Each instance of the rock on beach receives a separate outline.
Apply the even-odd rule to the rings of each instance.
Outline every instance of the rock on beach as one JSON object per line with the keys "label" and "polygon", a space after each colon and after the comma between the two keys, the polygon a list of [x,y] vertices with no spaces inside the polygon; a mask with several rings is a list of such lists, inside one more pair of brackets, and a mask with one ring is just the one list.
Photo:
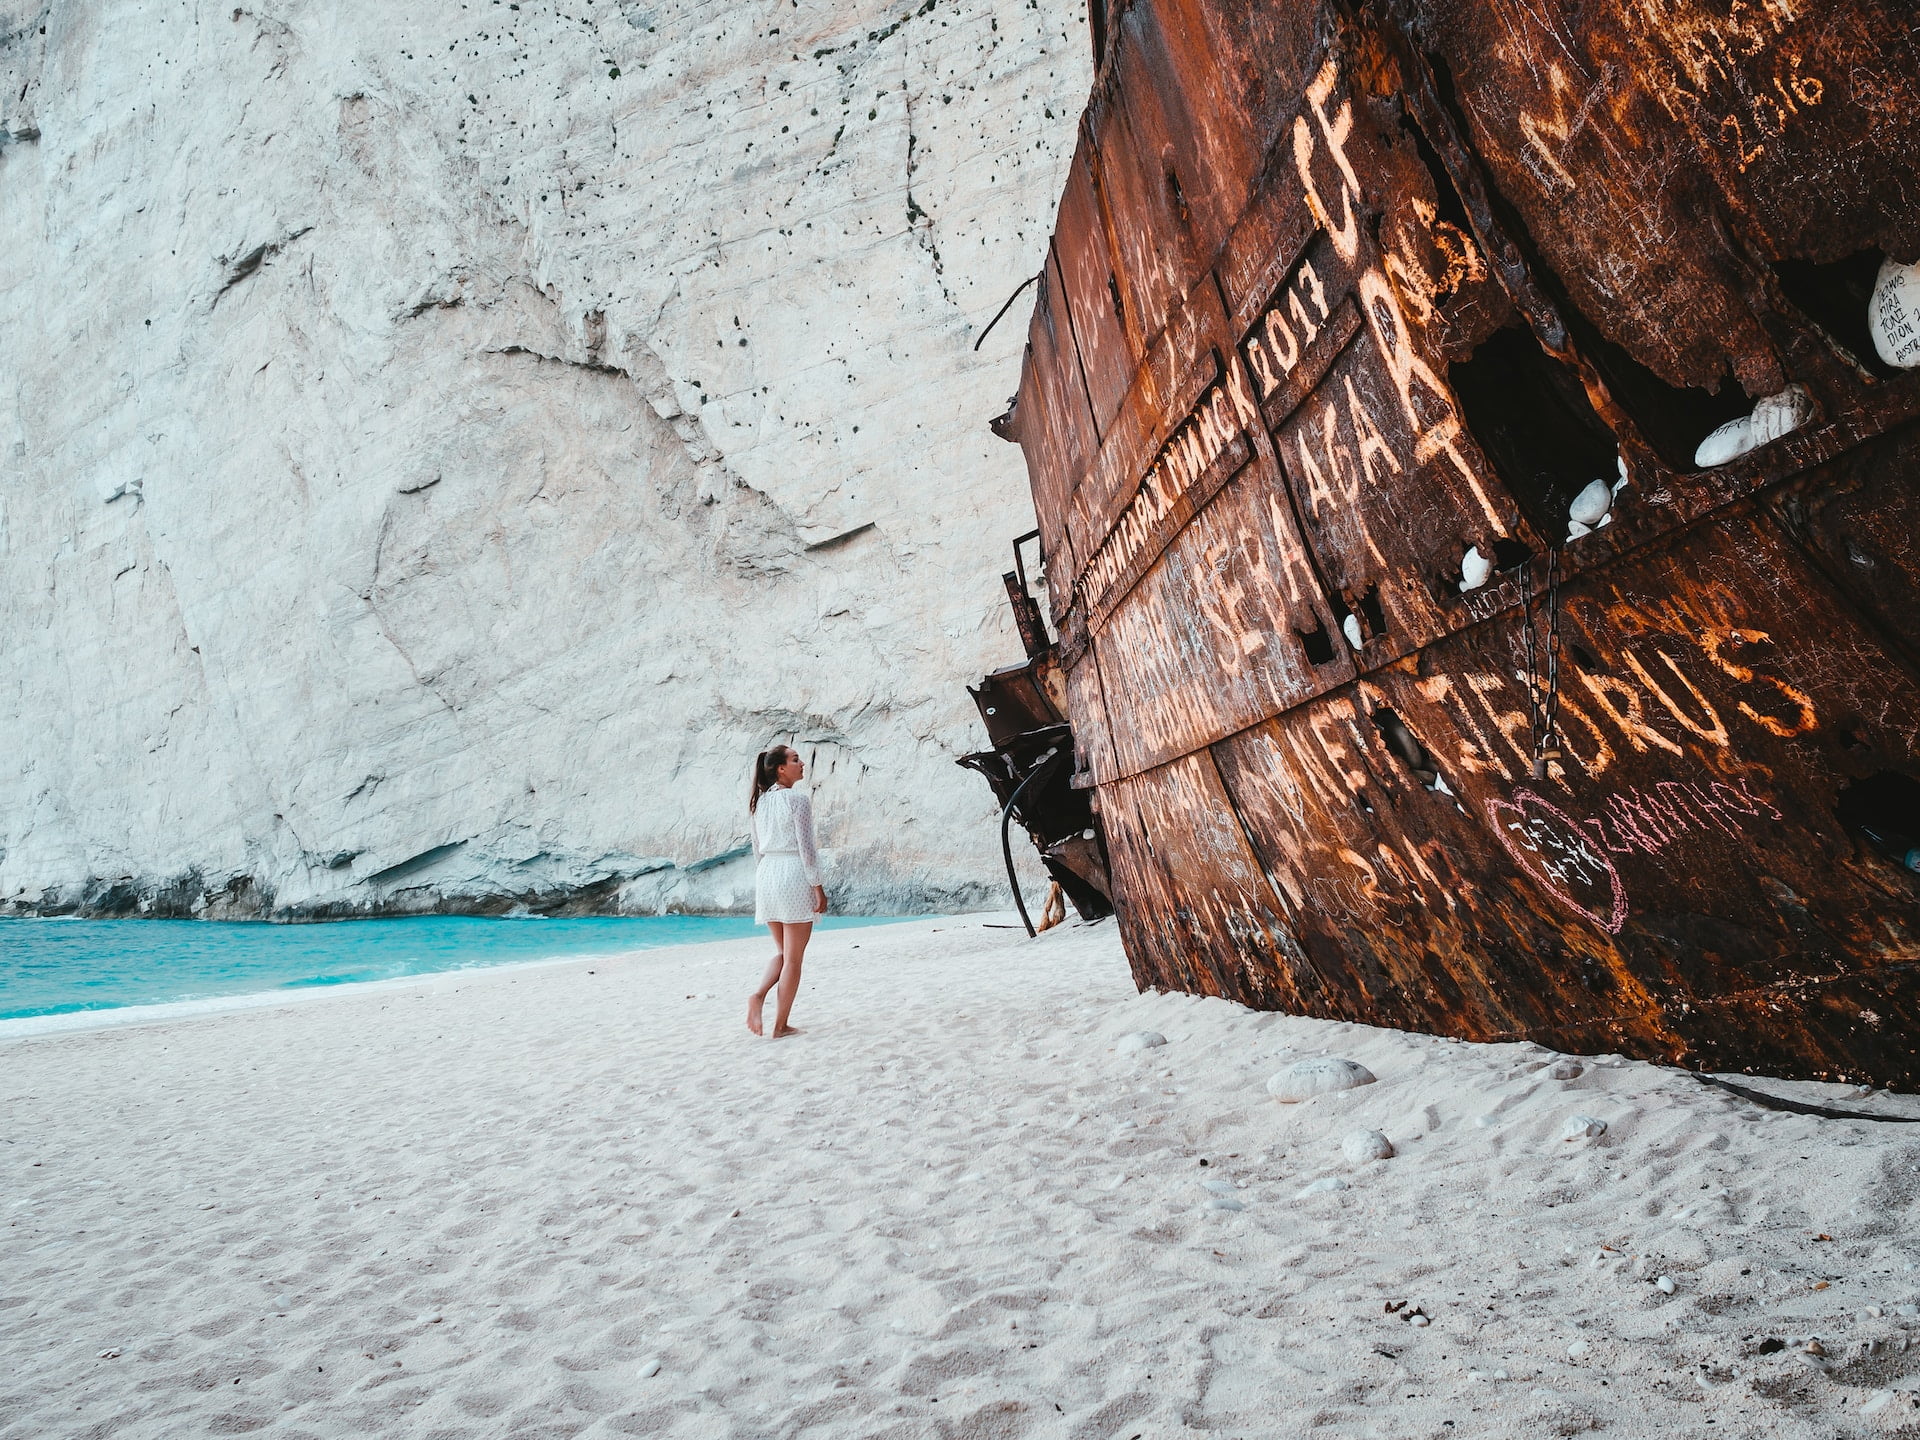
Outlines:
{"label": "rock on beach", "polygon": [[1374,1083],[1377,1078],[1364,1065],[1343,1058],[1322,1056],[1300,1061],[1271,1077],[1266,1086],[1268,1093],[1283,1103],[1298,1103],[1321,1095],[1334,1093]]}
{"label": "rock on beach", "polygon": [[1390,1158],[1397,1152],[1387,1136],[1379,1130],[1360,1129],[1349,1132],[1341,1142],[1342,1153],[1349,1162],[1359,1164]]}

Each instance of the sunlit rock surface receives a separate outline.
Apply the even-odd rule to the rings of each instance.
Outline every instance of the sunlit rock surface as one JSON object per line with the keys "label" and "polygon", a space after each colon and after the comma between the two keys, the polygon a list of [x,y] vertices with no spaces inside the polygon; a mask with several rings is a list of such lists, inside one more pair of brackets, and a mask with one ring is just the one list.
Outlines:
{"label": "sunlit rock surface", "polygon": [[811,759],[838,903],[874,911],[960,904],[1000,890],[996,816],[986,787],[952,759],[983,742],[961,683],[1020,655],[997,577],[1031,514],[1020,453],[986,431],[1016,383],[1026,307],[970,348],[1012,287],[1039,267],[1089,76],[1084,15],[1047,3],[510,3],[24,4],[0,0],[0,814],[0,909],[148,909],[206,914],[573,905],[641,909],[750,903],[743,791],[753,750],[792,737]]}

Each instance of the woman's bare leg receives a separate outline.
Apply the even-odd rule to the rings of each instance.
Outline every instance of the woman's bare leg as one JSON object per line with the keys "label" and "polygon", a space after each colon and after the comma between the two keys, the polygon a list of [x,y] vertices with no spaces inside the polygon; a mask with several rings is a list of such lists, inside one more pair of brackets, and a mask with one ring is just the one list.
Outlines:
{"label": "woman's bare leg", "polygon": [[774,988],[780,977],[783,965],[785,944],[783,934],[786,927],[782,922],[768,922],[776,947],[776,951],[758,988],[750,994],[747,1022],[748,1029],[755,1035],[763,1035],[762,1011],[765,998]]}
{"label": "woman's bare leg", "polygon": [[812,922],[789,922],[783,926],[783,955],[777,984],[775,1021],[771,1033],[772,1038],[780,1038],[797,1032],[787,1024],[801,978],[803,959],[813,926]]}

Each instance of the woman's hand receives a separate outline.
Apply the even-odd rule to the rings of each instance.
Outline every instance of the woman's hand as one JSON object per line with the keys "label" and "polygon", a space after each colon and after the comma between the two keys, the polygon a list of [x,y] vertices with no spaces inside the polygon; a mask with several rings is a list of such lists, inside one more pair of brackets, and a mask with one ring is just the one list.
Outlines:
{"label": "woman's hand", "polygon": [[815,913],[824,915],[828,908],[828,899],[823,886],[815,885],[813,889]]}

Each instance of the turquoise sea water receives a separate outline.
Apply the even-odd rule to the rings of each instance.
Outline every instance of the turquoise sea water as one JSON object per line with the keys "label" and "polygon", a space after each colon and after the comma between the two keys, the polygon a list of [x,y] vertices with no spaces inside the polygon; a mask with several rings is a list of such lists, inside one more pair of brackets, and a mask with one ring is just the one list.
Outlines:
{"label": "turquoise sea water", "polygon": [[[298,924],[236,923],[160,920],[0,920],[0,1020],[378,980],[512,963],[740,938],[760,930],[749,917],[666,916],[511,919],[435,916]],[[818,928],[827,929],[890,923],[890,918],[827,917]]]}

